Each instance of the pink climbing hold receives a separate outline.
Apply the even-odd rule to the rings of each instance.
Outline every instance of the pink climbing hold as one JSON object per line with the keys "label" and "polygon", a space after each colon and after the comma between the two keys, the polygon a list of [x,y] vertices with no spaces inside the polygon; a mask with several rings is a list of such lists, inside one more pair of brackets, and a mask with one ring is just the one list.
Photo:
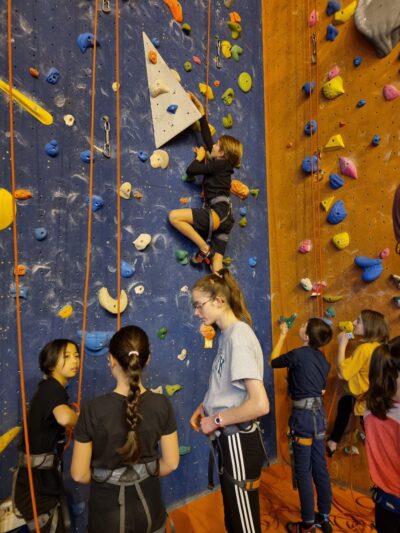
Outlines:
{"label": "pink climbing hold", "polygon": [[328,80],[330,80],[334,78],[340,74],[340,68],[337,66],[335,66],[329,70],[328,75]]}
{"label": "pink climbing hold", "polygon": [[194,55],[192,58],[193,62],[197,64],[201,65],[201,63],[202,63],[200,58],[199,57]]}
{"label": "pink climbing hold", "polygon": [[318,13],[315,9],[311,12],[311,13],[308,20],[308,26],[311,27],[315,26],[317,23],[319,18]]}
{"label": "pink climbing hold", "polygon": [[381,259],[386,259],[390,254],[390,249],[387,247],[385,248],[381,251],[379,255]]}
{"label": "pink climbing hold", "polygon": [[300,253],[305,254],[311,251],[312,247],[312,241],[309,239],[304,239],[300,244],[298,250]]}
{"label": "pink climbing hold", "polygon": [[353,161],[346,157],[340,157],[339,159],[340,171],[343,175],[345,175],[354,179],[357,179],[358,177],[357,173],[357,169]]}
{"label": "pink climbing hold", "polygon": [[398,88],[393,85],[388,84],[383,87],[383,95],[386,101],[390,101],[395,99],[400,96],[400,92]]}

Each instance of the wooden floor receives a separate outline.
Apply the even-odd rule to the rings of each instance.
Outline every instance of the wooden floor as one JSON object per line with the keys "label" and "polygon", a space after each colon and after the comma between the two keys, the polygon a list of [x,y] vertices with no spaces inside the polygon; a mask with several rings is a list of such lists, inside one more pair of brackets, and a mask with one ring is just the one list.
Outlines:
{"label": "wooden floor", "polygon": [[[297,492],[292,489],[290,468],[284,465],[274,465],[263,472],[260,492],[262,521],[262,532],[286,532],[285,525],[288,520],[299,520],[299,502]],[[177,533],[224,533],[222,498],[219,491],[215,491],[171,512]],[[373,519],[373,504],[370,498],[359,493],[333,486],[333,504],[331,516],[334,532],[372,533],[375,529],[371,526]]]}

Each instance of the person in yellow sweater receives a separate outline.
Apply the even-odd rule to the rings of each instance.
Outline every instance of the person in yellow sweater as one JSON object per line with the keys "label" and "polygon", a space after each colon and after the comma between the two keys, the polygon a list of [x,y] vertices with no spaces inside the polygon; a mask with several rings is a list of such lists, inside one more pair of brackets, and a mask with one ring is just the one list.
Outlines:
{"label": "person in yellow sweater", "polygon": [[350,338],[346,332],[341,332],[338,337],[337,369],[339,377],[347,382],[347,393],[342,396],[338,403],[337,414],[330,437],[327,442],[327,453],[330,457],[336,452],[338,444],[344,433],[352,411],[358,416],[362,417],[365,410],[365,401],[361,398],[369,388],[369,381],[368,377],[370,361],[374,349],[382,343],[387,342],[389,335],[389,329],[383,314],[374,310],[364,309],[353,323],[354,327],[354,336],[362,337],[362,341],[350,357],[346,358],[346,348]]}

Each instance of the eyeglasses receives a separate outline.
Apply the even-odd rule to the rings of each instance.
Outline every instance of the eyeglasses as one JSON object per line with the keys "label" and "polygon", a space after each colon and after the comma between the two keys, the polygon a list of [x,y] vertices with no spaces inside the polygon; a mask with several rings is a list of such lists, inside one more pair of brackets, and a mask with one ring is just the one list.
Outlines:
{"label": "eyeglasses", "polygon": [[213,300],[213,298],[209,298],[209,299],[201,303],[197,302],[192,302],[193,309],[196,311],[202,310],[202,309],[204,305],[212,300]]}

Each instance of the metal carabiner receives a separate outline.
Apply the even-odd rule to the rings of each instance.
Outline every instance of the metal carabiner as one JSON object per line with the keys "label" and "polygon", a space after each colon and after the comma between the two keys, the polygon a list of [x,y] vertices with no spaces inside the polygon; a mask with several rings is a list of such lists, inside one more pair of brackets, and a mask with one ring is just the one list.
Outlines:
{"label": "metal carabiner", "polygon": [[110,124],[109,117],[105,115],[105,116],[102,117],[104,123],[103,125],[105,133],[105,142],[104,144],[102,154],[103,152],[104,157],[109,158],[111,157],[110,136],[111,125]]}
{"label": "metal carabiner", "polygon": [[102,0],[102,9],[103,13],[109,13],[111,12],[110,1],[108,0]]}
{"label": "metal carabiner", "polygon": [[218,69],[222,68],[221,57],[220,58],[221,50],[221,41],[217,35],[213,36],[216,40],[217,54],[215,58],[214,58],[216,66],[217,70]]}

